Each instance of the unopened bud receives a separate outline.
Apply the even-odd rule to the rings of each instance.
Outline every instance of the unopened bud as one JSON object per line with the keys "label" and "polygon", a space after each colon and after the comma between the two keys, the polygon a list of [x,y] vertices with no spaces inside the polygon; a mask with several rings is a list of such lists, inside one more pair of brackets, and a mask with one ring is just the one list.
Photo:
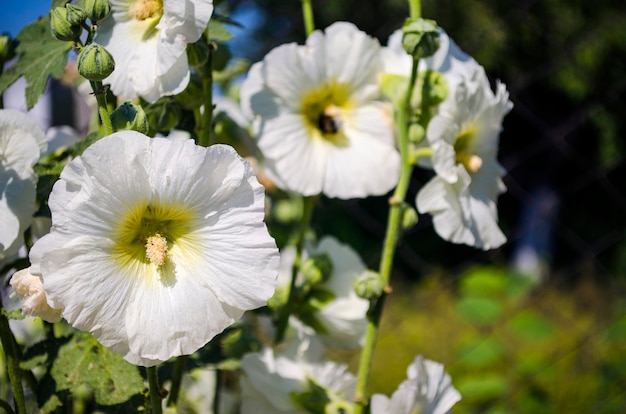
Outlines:
{"label": "unopened bud", "polygon": [[382,293],[384,289],[384,285],[379,273],[369,270],[367,270],[358,276],[358,277],[354,284],[355,293],[361,298],[369,300],[378,298]]}
{"label": "unopened bud", "polygon": [[69,3],[65,5],[67,11],[66,18],[69,23],[73,25],[77,25],[79,26],[83,24],[86,20],[87,16],[83,9],[78,6]]}
{"label": "unopened bud", "polygon": [[147,106],[144,109],[147,115],[151,132],[168,131],[175,127],[178,123],[182,114],[182,110],[180,104],[175,100],[169,97],[165,97],[158,100],[154,103]]}
{"label": "unopened bud", "polygon": [[331,261],[327,254],[321,254],[310,257],[301,264],[300,271],[301,273],[309,284],[314,285],[323,283],[329,279],[331,275],[333,266]]}
{"label": "unopened bud", "polygon": [[0,35],[0,65],[12,59],[15,55],[16,41],[10,37],[10,35],[5,33],[5,34]]}
{"label": "unopened bud", "polygon": [[111,113],[110,117],[112,125],[115,131],[124,130],[132,130],[147,134],[149,129],[148,119],[145,112],[141,106],[130,101],[126,101]]}
{"label": "unopened bud", "polygon": [[51,32],[57,39],[65,41],[73,41],[79,38],[83,28],[79,25],[70,23],[67,18],[67,9],[64,7],[56,7],[50,11]]}
{"label": "unopened bud", "polygon": [[410,205],[404,202],[400,206],[400,226],[402,231],[406,231],[415,225],[418,221],[418,215],[415,209]]}
{"label": "unopened bud", "polygon": [[96,43],[91,43],[82,49],[78,57],[77,64],[79,73],[88,80],[93,81],[101,81],[110,75],[113,71],[115,67],[114,57],[102,46]]}
{"label": "unopened bud", "polygon": [[403,34],[402,43],[405,50],[410,54],[420,59],[431,56],[436,52],[439,47],[439,33],[436,21],[420,18],[418,19],[408,19],[402,28]]}
{"label": "unopened bud", "polygon": [[202,36],[198,42],[188,44],[186,50],[188,60],[188,64],[191,66],[198,67],[203,66],[208,60],[210,50],[209,46]]}
{"label": "unopened bud", "polygon": [[110,5],[108,0],[78,0],[77,2],[80,7],[85,11],[87,16],[92,22],[96,22],[101,20],[108,16],[111,10]]}

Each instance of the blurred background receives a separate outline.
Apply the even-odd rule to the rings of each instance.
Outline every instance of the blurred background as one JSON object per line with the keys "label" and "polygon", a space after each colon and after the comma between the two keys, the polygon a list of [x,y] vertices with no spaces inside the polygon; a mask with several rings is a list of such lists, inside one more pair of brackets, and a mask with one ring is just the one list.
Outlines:
{"label": "blurred background", "polygon": [[[626,107],[626,8],[621,0],[521,0],[513,3],[494,0],[423,0],[423,16],[437,21],[461,48],[481,63],[492,81],[499,79],[507,85],[514,107],[504,120],[499,159],[507,172],[504,182],[509,190],[499,198],[500,222],[509,242],[491,253],[446,243],[435,234],[429,216],[421,216],[418,224],[403,236],[396,255],[392,299],[388,301],[374,367],[372,391],[390,394],[406,376],[405,369],[418,353],[443,363],[463,396],[454,413],[626,413],[626,163],[625,159]],[[269,0],[231,0],[220,2],[215,12],[241,24],[227,26],[235,37],[220,46],[227,62],[253,63],[274,47],[286,42],[303,43],[305,38],[299,1]],[[331,234],[356,248],[369,267],[377,268],[385,226],[388,200],[383,197],[348,201],[321,199],[312,221],[317,234]],[[406,0],[313,0],[316,27],[323,28],[338,20],[349,20],[385,45],[389,35],[402,25],[409,12]],[[50,1],[11,2],[0,16],[0,31],[16,35],[22,26],[47,12]],[[430,172],[417,169],[408,194],[411,201],[430,176]],[[273,205],[277,217],[279,208],[296,201],[284,197]],[[355,355],[336,355],[354,363]],[[287,240],[278,230],[275,235],[280,243]]]}

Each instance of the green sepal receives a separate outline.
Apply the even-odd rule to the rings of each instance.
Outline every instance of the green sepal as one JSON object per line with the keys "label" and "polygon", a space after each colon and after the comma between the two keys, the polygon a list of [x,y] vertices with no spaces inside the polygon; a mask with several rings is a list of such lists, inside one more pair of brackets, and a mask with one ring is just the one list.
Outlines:
{"label": "green sepal", "polygon": [[149,125],[147,116],[141,106],[131,101],[126,101],[112,112],[110,116],[111,123],[115,131],[124,130],[131,130],[146,134],[149,132]]}
{"label": "green sepal", "polygon": [[50,17],[46,16],[33,23],[26,26],[20,31],[16,38],[19,43],[15,52],[20,55],[18,61],[0,75],[0,95],[21,76],[25,77],[27,85],[25,93],[27,109],[31,109],[36,103],[39,97],[44,92],[49,76],[60,79],[63,74],[67,59],[67,52],[74,46],[72,41],[59,41],[50,34]]}
{"label": "green sepal", "polygon": [[331,277],[333,266],[332,262],[327,254],[320,254],[316,255],[312,255],[303,262],[300,267],[300,271],[307,283],[312,286],[324,283]]}
{"label": "green sepal", "polygon": [[377,299],[383,293],[384,287],[383,281],[379,273],[371,270],[366,270],[358,276],[354,284],[354,289],[357,296],[367,300]]}
{"label": "green sepal", "polygon": [[290,397],[295,404],[303,408],[308,413],[325,413],[325,408],[331,401],[328,390],[325,388],[317,384],[314,380],[307,378],[306,382],[307,390],[301,393],[293,392],[290,393]]}

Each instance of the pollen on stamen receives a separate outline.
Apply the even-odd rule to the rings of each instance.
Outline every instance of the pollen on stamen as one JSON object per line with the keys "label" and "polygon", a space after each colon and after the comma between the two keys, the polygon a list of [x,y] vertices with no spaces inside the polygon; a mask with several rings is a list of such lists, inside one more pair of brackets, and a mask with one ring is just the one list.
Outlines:
{"label": "pollen on stamen", "polygon": [[137,0],[131,5],[129,12],[135,19],[140,20],[145,20],[162,11],[162,0]]}
{"label": "pollen on stamen", "polygon": [[166,262],[167,258],[167,250],[168,250],[166,237],[165,239],[161,234],[157,233],[147,238],[145,246],[146,248],[146,256],[150,262],[158,266],[162,265]]}
{"label": "pollen on stamen", "polygon": [[466,162],[466,166],[469,171],[470,172],[474,173],[478,171],[481,167],[483,163],[483,161],[479,156],[475,155],[470,155],[472,156],[469,156]]}

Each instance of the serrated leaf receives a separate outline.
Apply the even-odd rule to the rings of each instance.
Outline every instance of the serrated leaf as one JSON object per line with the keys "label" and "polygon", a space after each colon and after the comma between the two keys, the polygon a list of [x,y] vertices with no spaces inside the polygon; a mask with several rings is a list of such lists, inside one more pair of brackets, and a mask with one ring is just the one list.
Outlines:
{"label": "serrated leaf", "polygon": [[57,390],[69,389],[72,393],[84,384],[93,389],[96,402],[102,405],[111,405],[123,403],[136,394],[142,391],[144,387],[144,381],[140,375],[137,367],[127,362],[119,355],[102,346],[97,340],[87,333],[76,333],[70,341],[59,349],[59,353],[52,366],[51,374],[55,381]]}
{"label": "serrated leaf", "polygon": [[52,76],[58,79],[62,76],[67,60],[67,54],[73,45],[72,41],[60,41],[53,37],[50,31],[50,20],[48,16],[40,18],[35,22],[24,27],[16,37],[18,44],[16,51],[19,55],[17,62],[5,71],[0,77],[0,95],[21,76],[25,77],[27,85],[25,95],[28,109],[32,108],[36,103],[40,95],[44,92],[48,78]]}

